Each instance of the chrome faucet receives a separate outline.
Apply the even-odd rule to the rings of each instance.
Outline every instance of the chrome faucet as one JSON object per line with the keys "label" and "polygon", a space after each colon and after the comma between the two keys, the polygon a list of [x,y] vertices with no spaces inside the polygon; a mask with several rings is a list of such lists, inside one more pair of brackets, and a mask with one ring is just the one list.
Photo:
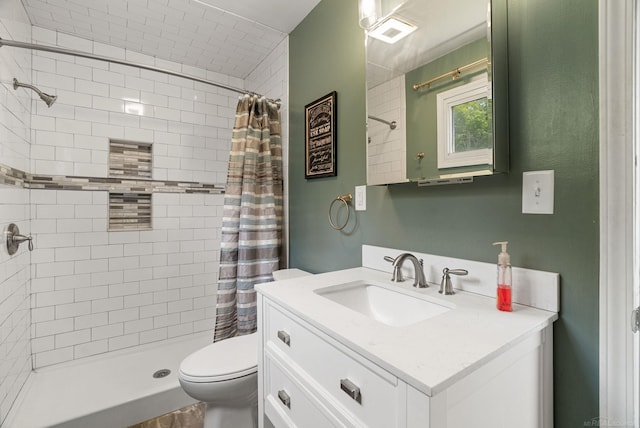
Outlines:
{"label": "chrome faucet", "polygon": [[385,257],[384,259],[392,263],[394,269],[393,272],[392,281],[396,282],[400,282],[404,281],[401,269],[405,260],[408,259],[412,262],[414,267],[415,277],[413,287],[424,288],[428,287],[423,270],[423,260],[419,260],[412,253],[402,253],[394,259],[390,257]]}

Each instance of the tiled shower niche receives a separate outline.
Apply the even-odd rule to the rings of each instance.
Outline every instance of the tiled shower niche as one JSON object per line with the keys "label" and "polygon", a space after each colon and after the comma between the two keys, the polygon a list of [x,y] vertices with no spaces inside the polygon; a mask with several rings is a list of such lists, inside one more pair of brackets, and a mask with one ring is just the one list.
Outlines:
{"label": "tiled shower niche", "polygon": [[152,218],[151,193],[129,193],[109,192],[109,231],[144,230],[150,230],[152,227]]}
{"label": "tiled shower niche", "polygon": [[152,179],[152,144],[111,139],[109,143],[109,177],[141,178]]}
{"label": "tiled shower niche", "polygon": [[[109,231],[148,230],[152,229],[152,197],[151,193],[133,193],[109,192]],[[142,179],[152,179],[152,144],[110,139],[109,144],[109,177],[116,177]]]}

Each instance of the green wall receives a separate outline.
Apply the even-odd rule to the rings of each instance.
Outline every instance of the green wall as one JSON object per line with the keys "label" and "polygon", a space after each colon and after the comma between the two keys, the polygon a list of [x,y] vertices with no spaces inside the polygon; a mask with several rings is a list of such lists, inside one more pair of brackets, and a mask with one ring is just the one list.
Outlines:
{"label": "green wall", "polygon": [[[578,427],[598,414],[598,101],[597,0],[509,0],[510,174],[478,178],[471,184],[418,188],[411,184],[367,188],[367,211],[356,213],[344,233],[332,230],[327,223],[327,209],[332,199],[365,183],[365,57],[362,31],[357,26],[357,1],[323,0],[290,35],[290,266],[318,273],[361,265],[361,244],[370,244],[489,262],[496,260],[496,250],[490,242],[509,239],[513,265],[561,273],[561,314],[554,327],[555,427]],[[334,90],[338,92],[338,177],[304,180],[304,105]],[[555,169],[555,215],[521,215],[522,171]]]}

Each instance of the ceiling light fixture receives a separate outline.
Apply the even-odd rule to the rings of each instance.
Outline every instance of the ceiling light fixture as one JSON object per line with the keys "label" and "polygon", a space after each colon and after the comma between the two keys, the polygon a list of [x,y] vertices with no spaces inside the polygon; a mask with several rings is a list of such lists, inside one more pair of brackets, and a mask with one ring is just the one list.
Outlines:
{"label": "ceiling light fixture", "polygon": [[394,17],[389,17],[376,26],[372,29],[368,31],[368,35],[387,43],[392,44],[397,42],[405,37],[417,29],[417,27],[399,19]]}
{"label": "ceiling light fixture", "polygon": [[381,0],[358,0],[359,22],[360,27],[366,30],[370,28],[375,25],[381,14]]}

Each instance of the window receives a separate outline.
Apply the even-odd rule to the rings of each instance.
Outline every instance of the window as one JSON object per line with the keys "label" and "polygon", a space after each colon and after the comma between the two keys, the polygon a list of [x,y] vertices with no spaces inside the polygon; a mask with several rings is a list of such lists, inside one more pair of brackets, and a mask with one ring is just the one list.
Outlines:
{"label": "window", "polygon": [[491,165],[493,161],[492,112],[491,88],[485,74],[482,77],[465,84],[437,94],[437,116],[438,168],[446,168],[486,164]]}

